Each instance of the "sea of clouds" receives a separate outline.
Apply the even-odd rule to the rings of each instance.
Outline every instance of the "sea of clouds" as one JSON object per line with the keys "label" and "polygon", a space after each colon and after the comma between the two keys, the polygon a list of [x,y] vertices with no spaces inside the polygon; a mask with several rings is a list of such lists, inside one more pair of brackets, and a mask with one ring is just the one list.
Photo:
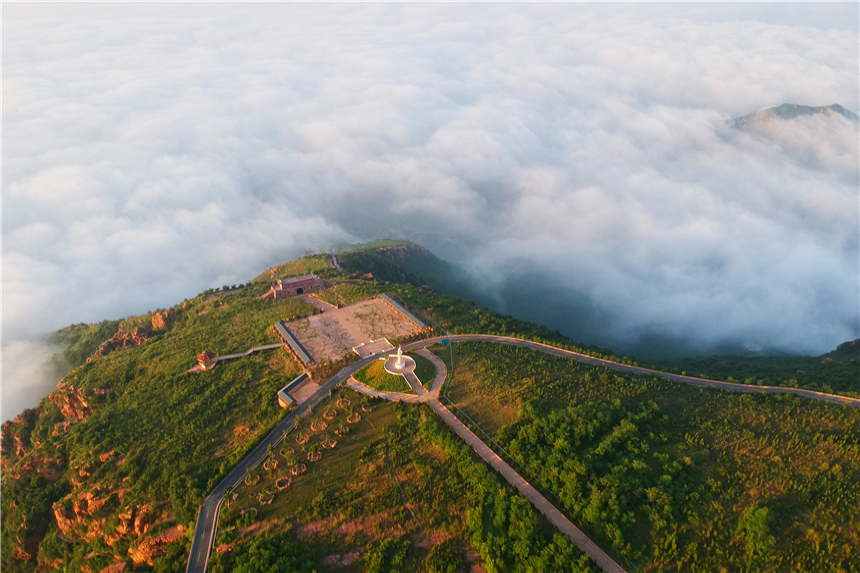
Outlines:
{"label": "sea of clouds", "polygon": [[57,383],[41,336],[68,324],[128,316],[168,306],[209,287],[244,282],[272,264],[351,242],[384,236],[411,238],[473,272],[491,300],[523,268],[595,307],[619,342],[651,331],[705,347],[725,341],[802,353],[821,353],[860,335],[858,312],[858,138],[856,125],[837,116],[807,117],[746,133],[731,128],[727,120],[783,102],[858,108],[858,5],[529,5],[173,4],[11,5],[3,7],[2,419],[33,405]]}

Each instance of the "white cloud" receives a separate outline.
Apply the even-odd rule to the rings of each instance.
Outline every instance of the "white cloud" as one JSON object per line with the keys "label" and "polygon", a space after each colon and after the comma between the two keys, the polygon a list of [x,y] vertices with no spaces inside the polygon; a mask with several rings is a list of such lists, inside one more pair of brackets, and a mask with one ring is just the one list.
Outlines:
{"label": "white cloud", "polygon": [[[791,5],[530,5],[97,5],[4,7],[3,54],[3,344],[69,324],[127,315],[170,304],[209,286],[245,281],[266,266],[344,240],[395,234],[422,239],[477,270],[493,289],[531,260],[576,296],[587,296],[607,318],[607,336],[627,337],[658,330],[707,345],[721,340],[818,353],[858,334],[858,149],[856,129],[837,118],[805,118],[751,135],[728,128],[727,119],[782,102],[858,107],[857,5],[823,6],[810,18]],[[29,383],[4,369],[4,387]]]}

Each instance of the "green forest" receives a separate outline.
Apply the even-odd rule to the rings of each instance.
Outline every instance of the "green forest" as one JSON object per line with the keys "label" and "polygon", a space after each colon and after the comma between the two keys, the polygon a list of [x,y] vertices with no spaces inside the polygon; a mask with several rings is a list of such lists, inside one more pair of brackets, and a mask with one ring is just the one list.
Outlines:
{"label": "green forest", "polygon": [[[485,431],[496,447],[564,509],[571,518],[596,540],[624,557],[639,570],[728,571],[860,571],[860,536],[855,525],[860,518],[860,410],[847,406],[838,406],[788,395],[741,394],[693,387],[653,377],[623,376],[606,369],[511,346],[469,342],[455,345],[455,374],[447,393],[463,420]],[[439,358],[448,359],[448,348],[438,348]]]}
{"label": "green forest", "polygon": [[842,344],[833,351],[817,357],[776,355],[747,357],[727,356],[700,357],[665,361],[661,369],[677,373],[686,372],[691,375],[726,381],[761,385],[795,387],[856,397],[860,397],[860,340]]}

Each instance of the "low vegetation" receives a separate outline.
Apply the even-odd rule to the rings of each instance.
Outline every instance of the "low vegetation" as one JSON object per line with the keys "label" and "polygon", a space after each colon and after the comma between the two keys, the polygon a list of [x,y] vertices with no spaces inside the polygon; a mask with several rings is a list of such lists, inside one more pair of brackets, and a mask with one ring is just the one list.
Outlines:
{"label": "low vegetation", "polygon": [[[64,379],[62,387],[31,413],[3,426],[2,569],[32,571],[41,562],[79,570],[87,554],[102,552],[126,560],[150,539],[173,527],[193,528],[197,507],[211,488],[283,415],[274,394],[301,371],[287,350],[278,349],[218,364],[212,372],[188,373],[198,353],[206,349],[222,355],[278,340],[270,330],[273,322],[318,311],[300,300],[260,301],[248,288],[211,299],[206,293],[175,307],[166,329],[155,330],[151,315],[77,328],[66,335],[77,363],[125,328],[139,328],[141,344],[115,349],[73,369]],[[187,553],[188,538],[184,535],[150,555],[141,550],[136,555],[152,559],[156,570],[183,570],[181,555],[166,559],[173,552]],[[158,524],[144,534],[126,533],[118,515],[138,515],[149,511]],[[105,501],[97,513],[80,513],[74,504],[87,497]]]}
{"label": "low vegetation", "polygon": [[[327,564],[354,560],[353,569],[371,572],[443,572],[468,570],[469,562],[479,558],[488,572],[563,571],[596,571],[591,561],[532,508],[528,502],[482,463],[428,408],[374,400],[345,389],[316,407],[314,416],[301,422],[272,456],[279,462],[277,469],[259,468],[260,481],[254,476],[230,495],[231,504],[223,511],[216,552],[210,562],[209,571],[320,571]],[[344,435],[334,433],[351,411],[362,416]],[[322,452],[322,458],[313,463],[306,460],[311,452]],[[293,481],[279,492],[278,486],[287,475]],[[307,468],[294,477],[291,469],[301,464]],[[333,449],[322,446],[332,439],[338,441]],[[269,499],[269,492],[276,492],[271,504],[260,504]],[[328,423],[326,430],[319,430],[320,423]]]}
{"label": "low vegetation", "polygon": [[[455,345],[456,371],[448,395],[462,409],[461,416],[483,429],[526,476],[542,486],[568,515],[598,541],[625,556],[642,571],[785,570],[858,571],[860,538],[854,525],[860,517],[860,410],[787,395],[741,394],[693,387],[656,378],[639,378],[517,347],[479,343],[463,343]],[[446,360],[446,348],[438,353]]]}
{"label": "low vegetation", "polygon": [[392,287],[386,283],[375,281],[361,281],[353,283],[341,283],[316,294],[317,298],[335,306],[340,307],[367,299],[389,290]]}
{"label": "low vegetation", "polygon": [[403,376],[388,373],[385,369],[383,360],[377,360],[355,373],[353,377],[359,382],[377,390],[387,392],[394,392],[411,393],[412,390],[406,381]]}
{"label": "low vegetation", "polygon": [[416,367],[414,371],[415,375],[426,389],[430,390],[433,381],[436,375],[436,368],[431,361],[416,353],[410,351],[406,354],[416,362]]}
{"label": "low vegetation", "polygon": [[317,273],[328,269],[326,254],[317,254],[300,258],[285,264],[273,267],[262,273],[253,279],[254,283],[269,285],[279,279],[311,273]]}
{"label": "low vegetation", "polygon": [[663,369],[677,373],[685,372],[690,375],[726,381],[758,385],[795,387],[856,397],[860,397],[860,341],[845,342],[833,351],[818,357],[802,356],[784,356],[780,355],[753,357],[721,356],[690,358],[665,361]]}

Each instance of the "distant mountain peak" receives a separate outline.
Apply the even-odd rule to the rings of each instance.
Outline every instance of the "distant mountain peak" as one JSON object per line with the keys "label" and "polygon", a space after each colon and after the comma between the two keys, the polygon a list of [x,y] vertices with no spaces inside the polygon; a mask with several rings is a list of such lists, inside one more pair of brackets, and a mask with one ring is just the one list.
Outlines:
{"label": "distant mountain peak", "polygon": [[860,119],[856,113],[838,104],[817,107],[786,103],[778,106],[765,109],[734,119],[731,123],[736,127],[743,128],[773,121],[784,120],[792,120],[801,116],[823,115],[827,116],[838,115],[857,124]]}

